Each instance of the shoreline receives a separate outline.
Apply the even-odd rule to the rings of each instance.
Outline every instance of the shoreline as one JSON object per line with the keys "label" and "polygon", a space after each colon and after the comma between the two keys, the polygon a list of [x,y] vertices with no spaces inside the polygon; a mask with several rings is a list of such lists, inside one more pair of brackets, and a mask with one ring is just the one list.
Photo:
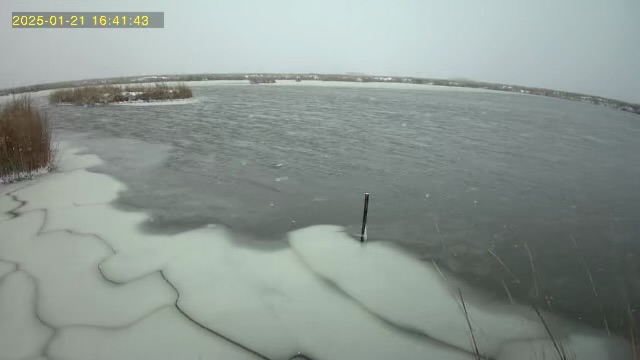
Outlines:
{"label": "shoreline", "polygon": [[198,101],[194,98],[190,98],[186,99],[177,99],[155,100],[146,100],[127,101],[121,102],[103,103],[84,105],[79,105],[71,103],[62,103],[50,104],[50,106],[81,106],[79,107],[88,106],[129,106],[162,105],[183,105],[196,103]]}

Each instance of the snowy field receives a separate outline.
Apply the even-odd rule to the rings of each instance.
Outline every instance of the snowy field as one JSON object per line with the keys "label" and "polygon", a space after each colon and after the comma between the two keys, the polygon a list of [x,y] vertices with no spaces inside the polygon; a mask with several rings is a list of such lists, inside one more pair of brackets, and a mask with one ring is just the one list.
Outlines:
{"label": "snowy field", "polygon": [[[462,283],[384,242],[358,243],[340,227],[329,225],[309,227],[288,233],[289,248],[270,250],[253,247],[234,238],[227,230],[215,224],[175,235],[160,235],[141,232],[140,225],[150,219],[146,213],[121,211],[110,204],[126,186],[106,175],[91,172],[86,169],[101,163],[101,159],[61,144],[59,171],[28,182],[0,186],[0,359],[136,360],[145,359],[289,359],[300,353],[315,359],[429,359],[440,360],[475,359],[470,333],[458,294],[463,292],[470,322],[480,352],[487,358],[499,360],[530,360],[557,359],[556,350],[538,316],[528,306],[507,304],[478,293]],[[574,325],[545,312],[543,316],[569,358],[581,360],[630,359],[630,347],[624,340]]]}

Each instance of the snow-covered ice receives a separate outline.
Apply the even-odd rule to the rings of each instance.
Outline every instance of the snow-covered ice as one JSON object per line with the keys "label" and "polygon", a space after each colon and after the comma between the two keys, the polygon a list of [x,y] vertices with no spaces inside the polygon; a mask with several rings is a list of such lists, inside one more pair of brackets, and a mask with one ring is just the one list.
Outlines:
{"label": "snow-covered ice", "polygon": [[[152,310],[175,303],[175,294],[157,273],[135,282],[116,286],[102,278],[98,264],[113,253],[110,248],[94,236],[73,234],[65,231],[57,231],[30,238],[18,236],[5,238],[0,244],[0,253],[6,259],[20,264],[21,268],[38,279],[39,299],[38,308],[41,316],[45,322],[57,327],[78,324],[93,324],[103,326],[121,326],[135,320]],[[23,218],[41,218],[38,212],[27,213]],[[136,301],[129,302],[130,298]]]}
{"label": "snow-covered ice", "polygon": [[175,308],[175,307],[171,306],[159,309],[146,317],[120,329],[99,328],[88,326],[80,326],[64,329],[52,344],[50,352],[53,358],[62,358],[70,360],[140,360],[144,359],[163,360],[191,359],[252,360],[261,358],[247,352],[239,352],[236,347],[223,340],[217,338],[187,319]]}
{"label": "snow-covered ice", "polygon": [[[465,301],[478,347],[483,355],[503,360],[520,359],[542,360],[554,358],[553,348],[546,331],[535,313],[525,306],[488,302],[472,292],[468,292],[464,284],[450,281],[446,282],[438,269],[413,258],[392,246],[382,242],[362,244],[349,237],[340,226],[315,226],[290,233],[290,242],[292,247],[310,269],[357,300],[371,312],[390,322],[405,328],[421,332],[435,339],[471,352],[473,348],[467,324],[460,303],[458,290],[467,294]],[[605,334],[591,335],[592,340],[586,341],[583,335],[570,335],[565,338],[561,332],[555,334],[564,343],[567,350],[580,355],[575,359],[623,359],[630,356],[628,348],[620,338],[605,338]],[[551,322],[552,314],[545,314],[546,321]],[[606,355],[613,349],[616,357]],[[565,331],[574,326],[566,324]],[[558,318],[552,322],[558,326]]]}
{"label": "snow-covered ice", "polygon": [[17,269],[17,267],[15,263],[0,260],[0,278],[1,278]]}
{"label": "snow-covered ice", "polygon": [[14,217],[10,212],[20,207],[21,203],[8,196],[6,196],[0,195],[0,197],[3,197],[3,201],[0,201],[0,221],[6,220],[10,219]]}
{"label": "snow-covered ice", "polygon": [[0,279],[0,359],[19,359],[37,357],[42,351],[49,338],[53,335],[53,330],[48,327],[38,320],[35,313],[37,295],[36,291],[35,280],[20,270],[10,274]]}
{"label": "snow-covered ice", "polygon": [[[290,236],[292,248],[312,270],[355,298],[371,311],[391,322],[407,328],[417,330],[431,337],[472,352],[473,348],[469,340],[469,330],[459,303],[458,292],[443,280],[436,270],[431,268],[431,264],[425,264],[402,253],[384,243],[374,242],[363,245],[350,237],[338,226],[316,226],[292,232]],[[498,307],[485,305],[466,299],[467,307],[481,352],[494,357],[500,347],[505,342],[523,339],[545,338],[546,333],[532,311],[504,305]]]}
{"label": "snow-covered ice", "polygon": [[[289,233],[289,247],[269,250],[252,248],[221,226],[212,226],[173,235],[143,233],[139,226],[151,219],[145,212],[121,212],[110,204],[127,187],[110,177],[83,169],[101,163],[100,159],[63,146],[58,172],[18,186],[0,187],[0,262],[0,358],[111,359],[289,359],[299,352],[316,359],[429,359],[444,360],[473,359],[468,329],[455,294],[461,287],[481,352],[499,360],[542,359],[550,356],[548,339],[534,314],[525,307],[489,301],[447,275],[446,282],[436,269],[385,243],[359,243],[337,226],[316,226]],[[618,338],[608,338],[595,331],[587,335],[568,325],[562,339],[577,354],[586,354],[605,360],[611,349],[618,351],[613,359],[624,359],[626,343]]]}

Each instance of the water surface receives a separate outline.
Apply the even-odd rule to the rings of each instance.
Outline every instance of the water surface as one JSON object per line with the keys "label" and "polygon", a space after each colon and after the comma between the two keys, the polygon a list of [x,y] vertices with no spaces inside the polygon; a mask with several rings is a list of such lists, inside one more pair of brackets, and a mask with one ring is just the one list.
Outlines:
{"label": "water surface", "polygon": [[345,225],[354,236],[360,230],[363,192],[371,193],[368,234],[371,241],[394,241],[426,261],[433,260],[476,285],[505,296],[505,284],[513,296],[565,313],[568,317],[601,327],[605,316],[611,328],[626,332],[626,306],[640,305],[639,261],[640,207],[640,116],[592,105],[549,98],[489,92],[441,91],[423,87],[390,88],[365,86],[340,87],[287,85],[238,85],[194,87],[195,102],[169,106],[48,107],[60,135],[84,145],[107,161],[107,165],[97,170],[113,175],[130,187],[119,199],[119,205],[144,209],[153,215],[147,231],[176,233],[214,223],[223,224],[252,240],[279,244],[287,231],[317,224]]}

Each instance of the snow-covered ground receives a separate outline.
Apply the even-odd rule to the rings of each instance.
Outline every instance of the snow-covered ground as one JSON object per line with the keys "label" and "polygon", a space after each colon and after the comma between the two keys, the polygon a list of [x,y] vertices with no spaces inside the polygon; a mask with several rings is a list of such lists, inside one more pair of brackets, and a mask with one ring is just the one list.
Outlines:
{"label": "snow-covered ground", "polygon": [[0,177],[0,185],[36,178],[37,177],[47,173],[49,170],[49,166],[46,166],[33,171],[26,171],[12,174],[4,177]]}
{"label": "snow-covered ground", "polygon": [[[289,359],[299,352],[315,359],[430,359],[441,360],[474,359],[469,329],[459,301],[459,290],[463,293],[479,351],[490,358],[500,360],[539,360],[556,358],[555,349],[536,314],[526,306],[506,304],[477,293],[465,285],[383,242],[360,244],[337,226],[314,226],[289,233],[289,247],[272,250],[259,249],[240,242],[227,229],[214,225],[175,235],[142,233],[139,226],[150,218],[146,213],[121,211],[110,204],[126,186],[110,177],[85,170],[102,162],[98,158],[61,145],[59,171],[24,183],[0,186],[0,359],[134,359]],[[626,341],[594,330],[583,329],[544,313],[565,350],[579,360],[631,359]]]}

